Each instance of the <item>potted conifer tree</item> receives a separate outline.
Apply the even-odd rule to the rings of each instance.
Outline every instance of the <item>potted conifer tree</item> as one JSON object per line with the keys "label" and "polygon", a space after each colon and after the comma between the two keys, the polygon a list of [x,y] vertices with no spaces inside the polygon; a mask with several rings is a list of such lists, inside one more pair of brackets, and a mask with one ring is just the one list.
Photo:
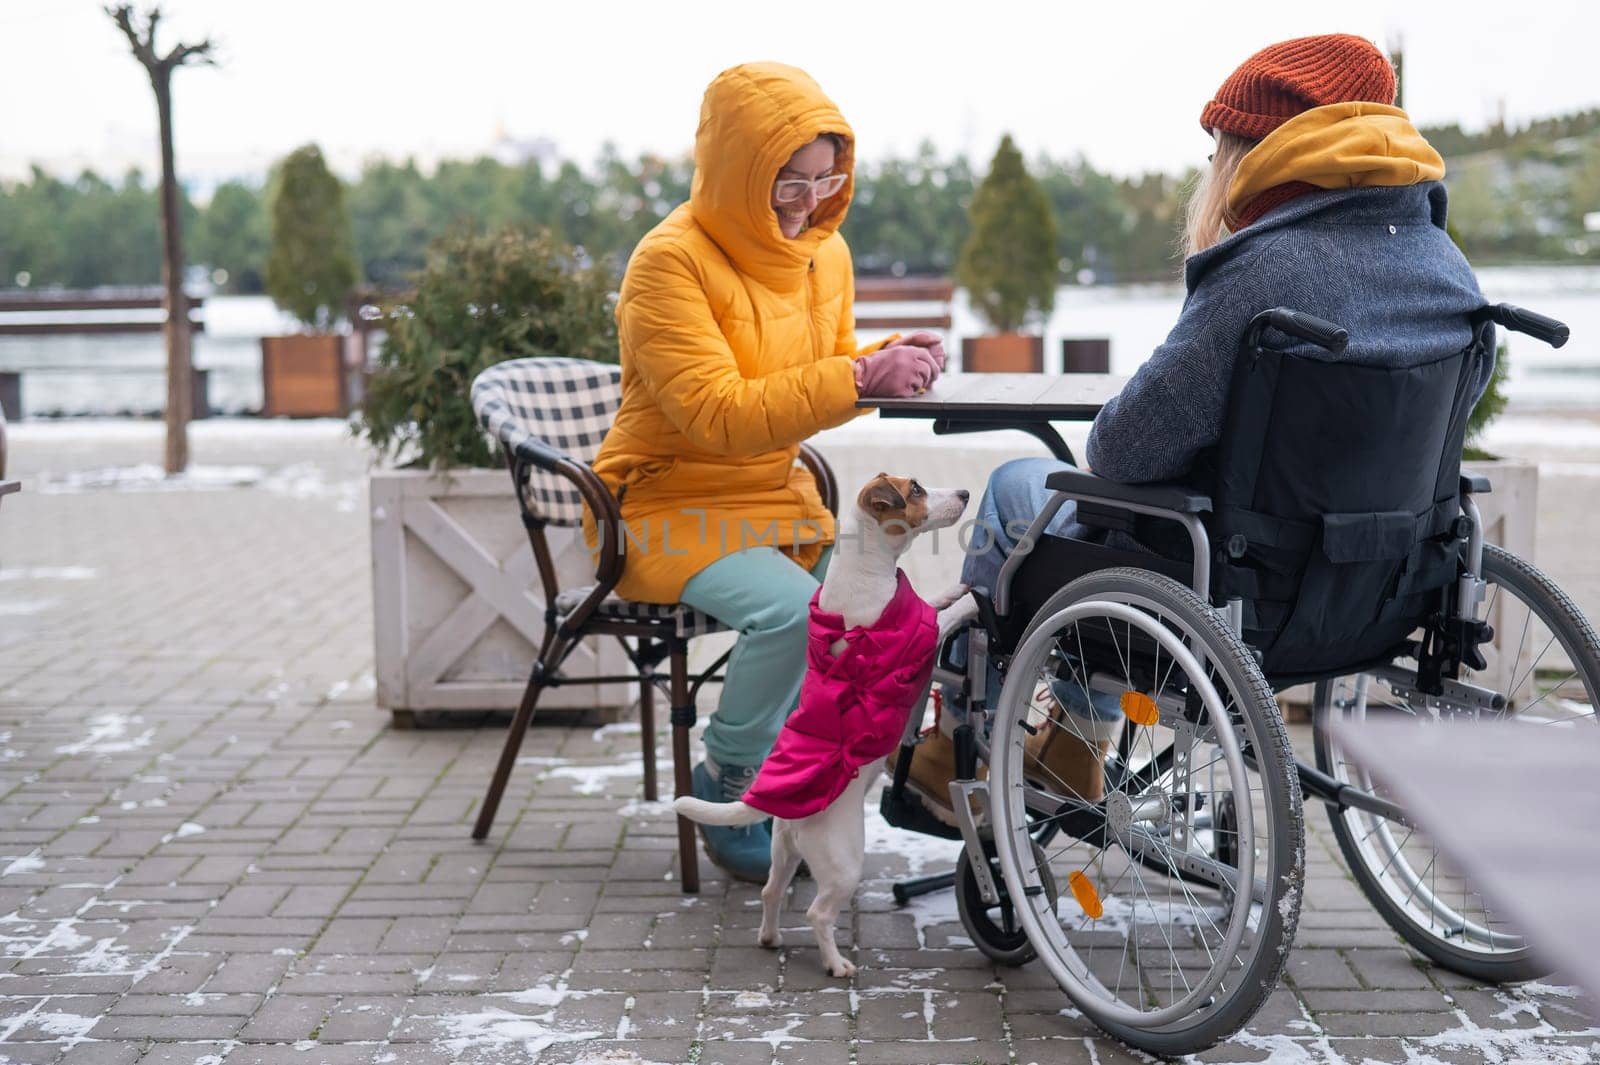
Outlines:
{"label": "potted conifer tree", "polygon": [[[504,461],[476,421],[468,393],[479,371],[509,358],[568,356],[614,363],[619,360],[610,275],[603,268],[577,266],[575,253],[545,232],[510,228],[486,235],[459,229],[434,243],[410,293],[385,308],[387,334],[354,427],[386,463],[370,474],[377,697],[402,725],[421,712],[504,710],[517,706],[546,624],[543,592]],[[541,698],[540,708],[608,712],[630,705],[632,686],[573,684],[551,689]],[[545,531],[562,588],[593,583],[594,564],[578,529],[552,527]],[[563,667],[568,676],[620,675],[628,668],[615,641],[587,641]]]}
{"label": "potted conifer tree", "polygon": [[969,209],[971,232],[957,263],[956,280],[966,291],[973,310],[995,331],[989,336],[962,339],[962,369],[985,372],[1040,372],[1043,368],[1043,337],[1022,332],[1024,326],[1047,317],[1054,306],[1057,279],[1056,228],[1051,206],[1043,189],[1028,172],[1020,152],[1008,134],[1002,140],[987,175],[975,191]]}
{"label": "potted conifer tree", "polygon": [[349,412],[352,391],[344,359],[345,337],[335,330],[356,279],[350,222],[341,181],[329,170],[318,147],[309,144],[293,152],[281,163],[270,191],[271,243],[264,274],[265,289],[279,308],[293,315],[306,329],[298,334],[262,338],[263,415],[342,416]]}

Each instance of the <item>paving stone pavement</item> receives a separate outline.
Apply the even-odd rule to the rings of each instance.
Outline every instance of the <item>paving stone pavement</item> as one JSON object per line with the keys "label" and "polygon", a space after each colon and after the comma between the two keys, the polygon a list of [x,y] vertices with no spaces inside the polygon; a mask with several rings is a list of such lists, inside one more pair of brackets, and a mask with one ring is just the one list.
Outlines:
{"label": "paving stone pavement", "polygon": [[[361,454],[337,430],[264,428],[200,436],[195,460],[213,470],[236,463],[299,464],[241,486],[172,491],[139,481],[119,491],[63,476],[67,470],[153,458],[147,433],[126,447],[87,446],[66,431],[16,434],[13,469],[27,484],[0,512],[0,1062],[200,1065],[497,1062],[1113,1063],[1142,1060],[1079,1018],[1037,965],[999,970],[968,946],[948,892],[897,909],[887,889],[894,877],[948,863],[953,845],[896,833],[870,814],[871,857],[845,936],[863,970],[848,984],[823,975],[800,916],[812,888],[802,881],[788,907],[789,948],[756,948],[757,889],[709,874],[698,898],[678,891],[672,823],[663,805],[641,802],[636,723],[539,725],[531,732],[490,842],[474,846],[467,831],[504,733],[504,717],[399,731],[373,703],[370,580]],[[1308,884],[1300,931],[1282,984],[1243,1035],[1197,1058],[1206,1062],[1574,1062],[1600,1060],[1600,1025],[1560,979],[1516,989],[1483,988],[1419,961],[1381,923],[1344,872],[1320,810],[1309,810]]]}

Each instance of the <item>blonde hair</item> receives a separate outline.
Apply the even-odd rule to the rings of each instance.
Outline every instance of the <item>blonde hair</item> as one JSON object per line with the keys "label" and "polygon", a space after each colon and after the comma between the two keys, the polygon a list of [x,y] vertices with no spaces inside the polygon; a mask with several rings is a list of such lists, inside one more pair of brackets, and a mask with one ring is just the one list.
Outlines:
{"label": "blonde hair", "polygon": [[1214,246],[1236,227],[1237,219],[1228,209],[1228,194],[1240,162],[1259,142],[1226,132],[1219,134],[1209,167],[1200,173],[1188,199],[1184,240],[1184,254],[1190,256]]}

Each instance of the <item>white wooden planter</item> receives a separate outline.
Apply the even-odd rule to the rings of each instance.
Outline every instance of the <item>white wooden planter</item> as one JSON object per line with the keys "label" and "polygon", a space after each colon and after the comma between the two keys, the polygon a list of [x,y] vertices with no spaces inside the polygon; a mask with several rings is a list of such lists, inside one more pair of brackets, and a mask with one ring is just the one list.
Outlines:
{"label": "white wooden planter", "polygon": [[[378,705],[396,712],[510,710],[518,705],[544,631],[544,598],[531,548],[519,518],[509,476],[504,470],[471,470],[439,474],[389,470],[372,473],[370,481]],[[543,691],[538,708],[617,710],[631,705],[637,688],[626,684],[576,684]],[[563,587],[593,583],[593,568],[578,529],[547,529],[556,570]],[[629,663],[615,642],[589,640],[572,653],[563,670],[570,676],[620,675],[629,672]]]}

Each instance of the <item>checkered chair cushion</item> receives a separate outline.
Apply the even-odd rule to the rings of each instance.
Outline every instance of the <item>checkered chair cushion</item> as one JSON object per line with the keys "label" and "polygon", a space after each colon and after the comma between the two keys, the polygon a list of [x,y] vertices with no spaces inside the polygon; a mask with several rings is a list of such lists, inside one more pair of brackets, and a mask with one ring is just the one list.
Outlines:
{"label": "checkered chair cushion", "polygon": [[[512,455],[526,442],[538,441],[585,465],[592,462],[621,402],[620,366],[564,357],[537,357],[511,360],[491,367],[478,374],[471,387],[471,402],[479,423]],[[528,497],[531,506],[552,526],[577,526],[583,519],[582,495],[569,480],[531,466],[527,473]]]}
{"label": "checkered chair cushion", "polygon": [[[709,615],[682,604],[658,604],[628,601],[612,595],[602,599],[592,617],[611,620],[630,620],[675,621],[676,635],[686,638],[724,631],[728,631],[728,627]],[[593,590],[593,585],[562,591],[556,598],[556,609],[559,616],[564,619],[577,609]]]}

